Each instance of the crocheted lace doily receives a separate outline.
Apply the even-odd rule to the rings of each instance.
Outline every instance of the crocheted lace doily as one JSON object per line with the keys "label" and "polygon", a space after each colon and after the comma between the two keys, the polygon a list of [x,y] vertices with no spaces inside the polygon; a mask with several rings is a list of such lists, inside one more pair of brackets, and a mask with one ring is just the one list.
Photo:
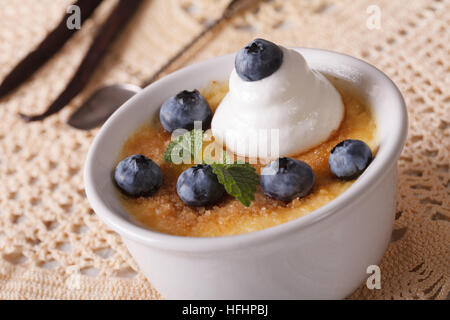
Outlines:
{"label": "crocheted lace doily", "polygon": [[[111,49],[88,86],[65,110],[41,123],[24,124],[17,116],[17,112],[34,113],[42,111],[63,90],[86,51],[96,29],[114,4],[114,0],[107,0],[67,45],[25,85],[0,102],[0,298],[107,298],[138,299],[161,298],[140,272],[118,235],[105,226],[94,214],[85,196],[82,175],[83,164],[89,146],[97,131],[83,132],[72,129],[65,124],[68,116],[94,89],[105,83],[129,82],[138,84],[151,74],[227,5],[228,0],[148,0]],[[450,101],[449,89],[450,79],[450,1],[328,0],[274,0],[260,2],[259,6],[237,16],[186,54],[175,67],[237,50],[257,35],[285,45],[317,47],[344,52],[370,62],[388,74],[400,88],[407,102],[410,120],[409,137],[399,162],[399,186],[397,215],[391,243],[380,265],[382,278],[380,290],[369,290],[364,284],[349,297],[359,299],[449,299],[450,284],[449,275],[450,211],[449,207]],[[0,79],[51,30],[72,0],[26,0],[16,1],[0,0]]]}

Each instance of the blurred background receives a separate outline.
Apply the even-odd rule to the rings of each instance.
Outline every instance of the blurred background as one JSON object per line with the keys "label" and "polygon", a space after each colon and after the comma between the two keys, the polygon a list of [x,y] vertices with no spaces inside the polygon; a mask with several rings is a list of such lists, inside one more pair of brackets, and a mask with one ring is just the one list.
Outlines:
{"label": "blurred background", "polygon": [[[67,119],[91,93],[104,84],[123,83],[141,84],[223,12],[230,0],[144,0],[136,13],[110,47],[85,88],[60,112],[42,121],[26,123],[17,115],[41,113],[56,99],[70,81],[92,42],[97,31],[117,1],[105,0],[82,27],[51,60],[15,91],[0,99],[0,298],[109,298],[138,299],[161,298],[140,272],[118,236],[97,219],[85,196],[82,175],[84,160],[90,144],[98,129],[81,131],[66,125]],[[355,299],[449,299],[450,187],[450,109],[450,1],[446,0],[271,0],[253,1],[248,8],[222,23],[172,64],[165,73],[195,62],[238,50],[256,36],[287,46],[317,47],[346,53],[372,63],[393,79],[404,95],[410,116],[409,140],[399,162],[399,193],[395,226],[391,243],[380,266],[382,271],[382,290],[369,290],[364,285],[349,297]],[[57,25],[73,0],[0,0],[0,81]]]}

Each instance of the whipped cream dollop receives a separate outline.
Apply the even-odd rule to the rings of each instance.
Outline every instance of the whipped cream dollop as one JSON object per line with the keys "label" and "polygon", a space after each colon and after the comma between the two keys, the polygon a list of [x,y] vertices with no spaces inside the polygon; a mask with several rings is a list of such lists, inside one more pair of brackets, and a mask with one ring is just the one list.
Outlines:
{"label": "whipped cream dollop", "polygon": [[[268,150],[268,154],[274,156],[289,156],[298,154],[315,146],[326,140],[339,127],[344,115],[344,107],[340,95],[331,83],[320,73],[310,69],[302,55],[297,51],[279,46],[283,52],[283,61],[279,69],[269,76],[257,81],[245,81],[237,73],[235,68],[231,73],[229,81],[229,91],[216,110],[212,120],[211,127],[215,140],[225,144],[228,149],[240,156],[254,157],[255,143],[261,148]],[[278,155],[272,153],[277,148],[278,143]],[[261,157],[260,149],[257,156]]]}

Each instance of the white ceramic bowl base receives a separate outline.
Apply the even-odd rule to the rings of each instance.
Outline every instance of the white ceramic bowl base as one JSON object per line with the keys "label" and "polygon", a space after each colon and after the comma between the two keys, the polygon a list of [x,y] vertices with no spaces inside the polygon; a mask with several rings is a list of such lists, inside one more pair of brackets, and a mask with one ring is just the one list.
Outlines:
{"label": "white ceramic bowl base", "polygon": [[227,80],[234,63],[234,54],[220,57],[187,67],[168,76],[149,86],[126,103],[106,122],[95,139],[88,154],[85,170],[85,182],[88,199],[98,216],[121,236],[142,271],[164,298],[173,299],[338,299],[346,297],[368,277],[366,270],[369,265],[378,264],[389,242],[395,214],[396,188],[396,163],[405,141],[407,130],[407,116],[404,102],[397,88],[382,72],[362,61],[345,55],[323,50],[298,48],[312,68],[347,81],[374,107],[380,138],[379,150],[374,160],[368,168],[346,192],[328,204],[305,216],[287,223],[260,231],[241,235],[212,238],[198,238],[173,236],[148,230],[132,219],[122,207],[116,196],[111,176],[118,155],[124,142],[131,133],[158,113],[161,103],[167,98],[184,89],[202,88],[213,80]]}

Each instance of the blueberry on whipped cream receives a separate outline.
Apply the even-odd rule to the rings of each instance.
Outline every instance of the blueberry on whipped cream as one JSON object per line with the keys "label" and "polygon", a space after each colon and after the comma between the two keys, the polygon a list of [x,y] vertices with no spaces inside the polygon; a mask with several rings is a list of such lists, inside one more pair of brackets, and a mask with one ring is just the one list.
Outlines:
{"label": "blueberry on whipped cream", "polygon": [[279,69],[282,63],[283,53],[279,46],[269,41],[261,39],[255,39],[237,53],[235,61],[235,68],[238,75],[245,81],[256,81],[268,77]]}
{"label": "blueberry on whipped cream", "polygon": [[[261,155],[252,154],[255,143],[260,148],[271,150],[278,149],[278,156],[282,157],[296,155],[320,144],[328,139],[332,133],[338,129],[344,115],[344,106],[340,95],[331,83],[320,73],[310,68],[304,58],[298,51],[280,46],[264,40],[258,39],[253,41],[236,55],[235,66],[229,78],[229,91],[218,107],[212,119],[211,128],[216,141],[223,143],[229,150],[240,156],[257,157]],[[266,134],[267,139],[254,140],[262,134]]]}
{"label": "blueberry on whipped cream", "polygon": [[160,121],[165,130],[172,132],[177,129],[193,130],[195,121],[201,121],[203,130],[209,129],[212,117],[212,112],[208,103],[198,90],[189,91],[185,90],[166,100],[162,105],[160,111]]}

